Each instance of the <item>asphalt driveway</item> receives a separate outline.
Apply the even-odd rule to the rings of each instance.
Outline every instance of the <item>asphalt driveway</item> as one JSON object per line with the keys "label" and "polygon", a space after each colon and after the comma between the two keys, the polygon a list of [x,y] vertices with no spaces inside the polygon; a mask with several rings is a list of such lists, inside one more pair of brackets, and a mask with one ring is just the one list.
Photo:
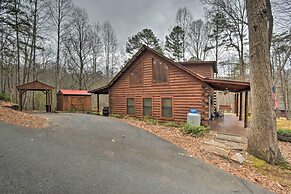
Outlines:
{"label": "asphalt driveway", "polygon": [[241,179],[207,164],[199,159],[188,157],[185,151],[166,141],[147,132],[114,119],[82,114],[59,113],[42,115],[49,118],[48,126],[42,129],[31,129],[0,122],[0,193],[116,193],[120,194],[141,193],[248,193],[269,193],[261,187]]}

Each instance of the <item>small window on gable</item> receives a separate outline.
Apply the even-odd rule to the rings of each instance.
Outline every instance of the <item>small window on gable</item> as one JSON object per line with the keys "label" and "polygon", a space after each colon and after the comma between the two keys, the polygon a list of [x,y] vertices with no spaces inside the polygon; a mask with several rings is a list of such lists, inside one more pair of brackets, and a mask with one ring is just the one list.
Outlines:
{"label": "small window on gable", "polygon": [[168,77],[169,75],[169,69],[168,65],[164,63],[161,60],[154,58],[152,60],[152,71],[153,71],[152,75],[152,79],[153,83],[167,83],[169,79]]}
{"label": "small window on gable", "polygon": [[133,85],[141,85],[142,83],[143,76],[142,71],[142,62],[140,61],[130,72],[130,84]]}

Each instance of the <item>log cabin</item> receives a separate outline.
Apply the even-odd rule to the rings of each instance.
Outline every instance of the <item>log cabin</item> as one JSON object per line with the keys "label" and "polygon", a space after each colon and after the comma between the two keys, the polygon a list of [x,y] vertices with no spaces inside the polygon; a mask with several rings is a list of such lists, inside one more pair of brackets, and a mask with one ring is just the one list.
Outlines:
{"label": "log cabin", "polygon": [[115,77],[105,86],[89,91],[97,95],[97,105],[99,110],[99,94],[109,94],[109,102],[110,112],[114,114],[136,116],[134,117],[150,116],[160,121],[167,121],[182,122],[186,121],[188,113],[190,109],[197,109],[201,115],[201,121],[203,125],[208,125],[209,119],[214,109],[213,99],[215,90],[227,90],[236,93],[249,90],[250,86],[248,82],[242,82],[231,80],[224,80],[214,79],[214,74],[217,73],[217,65],[215,61],[199,61],[177,62],[144,45],[127,63]]}

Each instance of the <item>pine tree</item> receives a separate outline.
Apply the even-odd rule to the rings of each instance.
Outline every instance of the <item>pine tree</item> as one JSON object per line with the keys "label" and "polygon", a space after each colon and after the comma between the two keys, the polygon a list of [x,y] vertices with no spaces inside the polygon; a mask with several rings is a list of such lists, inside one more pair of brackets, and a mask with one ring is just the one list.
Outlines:
{"label": "pine tree", "polygon": [[162,49],[159,43],[159,40],[155,35],[151,29],[144,29],[141,31],[129,38],[126,44],[126,52],[130,54],[133,54],[144,45],[145,45],[159,52],[162,52]]}
{"label": "pine tree", "polygon": [[180,26],[175,26],[172,30],[170,34],[165,37],[166,39],[165,46],[165,50],[168,52],[167,55],[174,60],[181,61],[179,60],[183,59],[183,42],[184,32]]}

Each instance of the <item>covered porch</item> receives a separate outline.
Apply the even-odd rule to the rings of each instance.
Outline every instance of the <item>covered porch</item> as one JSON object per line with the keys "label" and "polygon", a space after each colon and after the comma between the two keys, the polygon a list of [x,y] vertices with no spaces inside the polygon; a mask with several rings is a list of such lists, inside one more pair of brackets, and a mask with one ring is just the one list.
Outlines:
{"label": "covered porch", "polygon": [[102,87],[89,91],[89,93],[92,93],[97,95],[96,101],[97,107],[97,112],[98,114],[101,110],[100,109],[100,95],[108,95],[109,93],[109,88],[107,85]]}
{"label": "covered porch", "polygon": [[[210,129],[221,133],[240,136],[247,136],[247,128],[249,123],[248,119],[249,103],[249,98],[250,84],[249,82],[245,82],[230,80],[210,79],[206,79],[205,82],[212,88],[217,91],[221,91],[225,93],[232,93],[232,99],[233,97],[232,103],[233,103],[231,107],[233,107],[230,112],[224,113],[224,117],[217,117],[212,121],[210,121]],[[216,109],[222,111],[222,104],[220,107],[216,107]]]}

